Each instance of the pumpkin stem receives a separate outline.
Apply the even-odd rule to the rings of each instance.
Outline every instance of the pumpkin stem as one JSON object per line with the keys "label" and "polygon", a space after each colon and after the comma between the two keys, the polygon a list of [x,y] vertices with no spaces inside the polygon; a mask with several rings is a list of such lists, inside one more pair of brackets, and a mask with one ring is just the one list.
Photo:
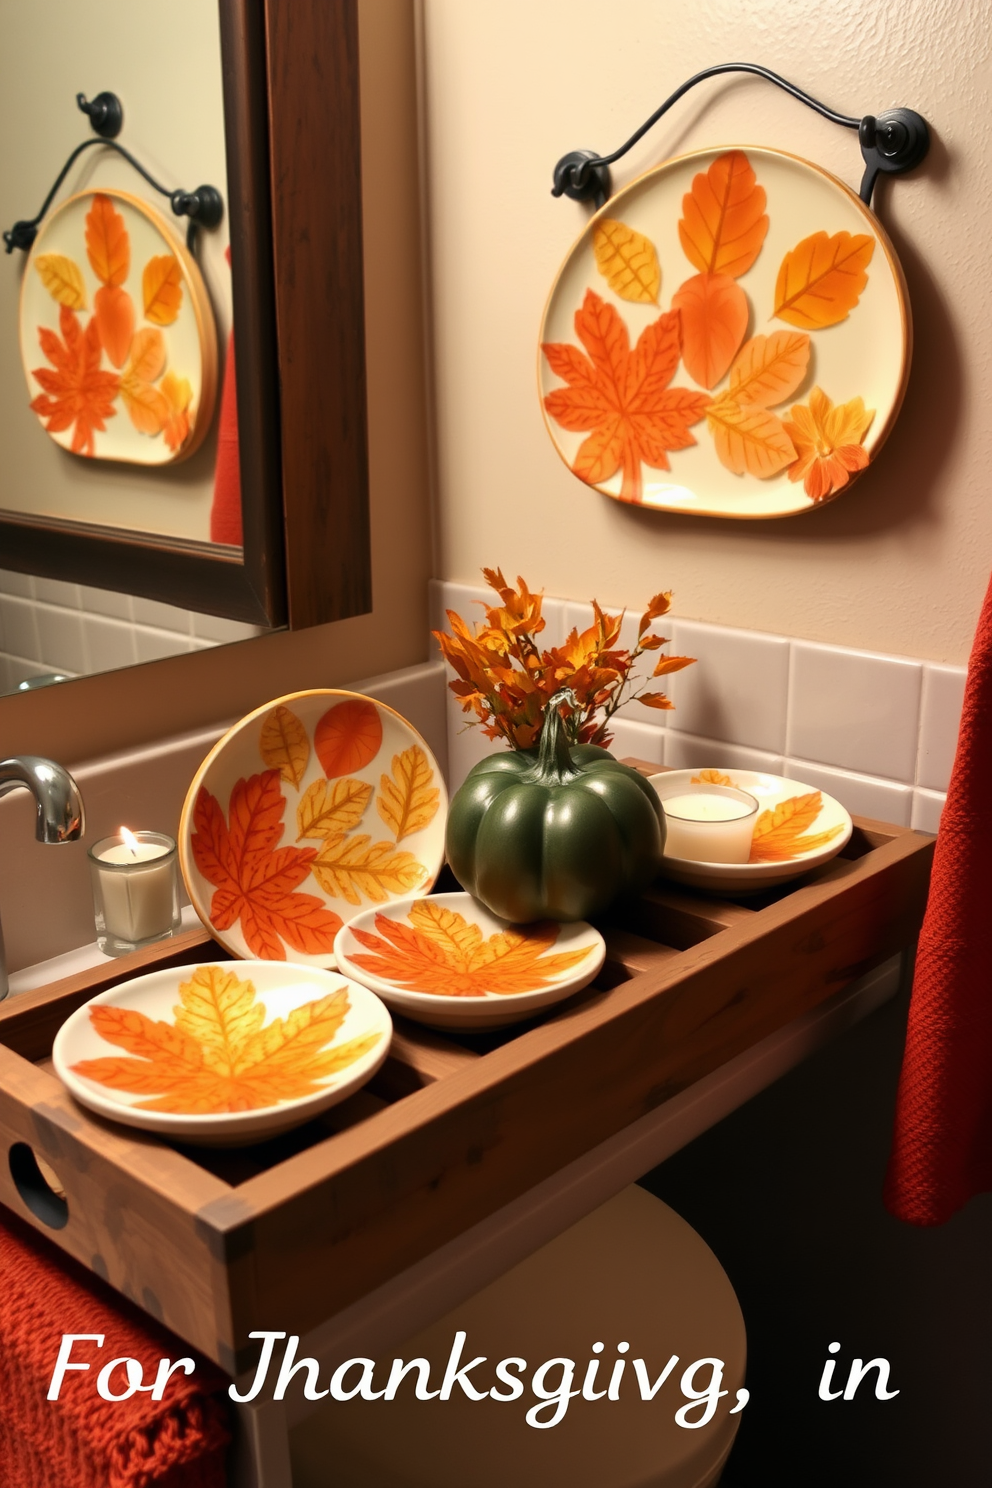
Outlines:
{"label": "pumpkin stem", "polygon": [[574,691],[565,687],[552,696],[546,705],[539,744],[537,776],[542,779],[555,779],[560,782],[571,778],[577,773],[573,765],[566,732],[560,710],[564,703],[575,709],[577,703]]}

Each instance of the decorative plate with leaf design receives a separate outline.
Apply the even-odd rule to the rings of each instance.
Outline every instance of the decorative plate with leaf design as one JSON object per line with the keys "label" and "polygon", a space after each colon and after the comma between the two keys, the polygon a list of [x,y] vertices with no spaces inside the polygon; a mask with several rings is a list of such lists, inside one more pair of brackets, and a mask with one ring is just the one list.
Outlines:
{"label": "decorative plate with leaf design", "polygon": [[78,193],[54,210],[43,222],[24,270],[20,306],[21,349],[32,409],[55,443],[79,456],[157,466],[186,458],[199,446],[209,427],[215,401],[217,378],[217,334],[210,300],[198,266],[166,219],[147,203],[127,193],[108,189]]}
{"label": "decorative plate with leaf design", "polygon": [[756,798],[759,806],[749,862],[740,864],[710,863],[663,856],[662,872],[667,877],[717,894],[741,894],[758,891],[787,881],[820,866],[838,855],[853,834],[852,817],[838,801],[808,784],[766,773],[720,767],[669,771],[650,778],[654,784],[663,785],[667,794],[676,793],[679,785],[708,784],[736,787]]}
{"label": "decorative plate with leaf design", "polygon": [[133,979],[100,994],[73,1013],[59,1030],[51,1052],[56,1073],[79,1102],[111,1120],[168,1134],[179,1140],[231,1145],[259,1140],[304,1122],[342,1100],[370,1079],[387,1056],[392,1034],[391,1018],[380,1000],[364,987],[318,968],[255,961],[217,963],[159,971]]}
{"label": "decorative plate with leaf design", "polygon": [[738,518],[769,518],[811,509],[845,491],[882,445],[898,414],[909,373],[911,325],[907,293],[898,260],[877,219],[843,183],[811,163],[775,150],[749,147],[703,151],[669,161],[617,193],[590,221],[557,276],[542,323],[539,384],[546,425],[561,458],[586,483],[623,502],[679,512]]}
{"label": "decorative plate with leaf design", "polygon": [[195,774],[184,803],[179,834],[180,865],[190,900],[207,929],[234,955],[334,967],[334,938],[344,922],[366,907],[429,892],[443,863],[447,794],[438,764],[421,736],[394,709],[367,697],[341,690],[315,690],[286,695],[248,714],[218,742]]}
{"label": "decorative plate with leaf design", "polygon": [[545,922],[516,926],[496,917],[464,891],[409,899],[357,915],[339,932],[335,947],[338,964],[346,974],[377,992],[394,1011],[436,1028],[494,1028],[520,1021],[584,988],[599,973],[605,958],[605,943],[598,930],[584,922]]}

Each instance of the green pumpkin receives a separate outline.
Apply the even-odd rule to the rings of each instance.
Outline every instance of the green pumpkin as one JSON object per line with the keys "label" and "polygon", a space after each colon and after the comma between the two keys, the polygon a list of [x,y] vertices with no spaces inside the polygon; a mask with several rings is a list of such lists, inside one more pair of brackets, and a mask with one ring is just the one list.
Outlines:
{"label": "green pumpkin", "polygon": [[643,889],[659,872],[665,837],[664,813],[654,789],[644,777],[592,744],[569,747],[555,698],[547,707],[538,748],[494,755],[475,765],[451,801],[446,832],[447,860],[461,885],[495,914],[517,924],[547,919],[572,922],[600,912],[622,893]]}

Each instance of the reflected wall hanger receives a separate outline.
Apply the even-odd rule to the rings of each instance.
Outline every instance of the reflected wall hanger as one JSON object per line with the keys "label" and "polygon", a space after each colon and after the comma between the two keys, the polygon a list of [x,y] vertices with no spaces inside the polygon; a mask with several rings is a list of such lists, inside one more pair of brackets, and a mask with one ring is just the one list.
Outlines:
{"label": "reflected wall hanger", "polygon": [[2,234],[8,255],[16,248],[26,251],[33,246],[40,224],[76,159],[86,150],[101,145],[120,154],[157,193],[168,198],[174,215],[188,218],[187,245],[193,252],[197,227],[210,229],[218,226],[223,216],[223,200],[219,191],[211,185],[201,185],[193,191],[171,190],[163,185],[125,148],[115,141],[123,125],[123,108],[116,94],[104,90],[89,102],[83,93],[76,94],[77,107],[86,114],[97,137],[83,142],[72,151],[35,217],[17,222]]}
{"label": "reflected wall hanger", "polygon": [[589,150],[575,150],[560,158],[554,169],[552,196],[594,202],[597,209],[604,205],[612,191],[609,167],[625,155],[682,96],[701,81],[726,73],[749,73],[767,80],[834,123],[857,132],[865,167],[859,194],[864,206],[870,206],[873,189],[879,173],[898,174],[912,169],[923,161],[931,144],[926,120],[916,111],[906,108],[892,108],[877,116],[867,115],[858,120],[835,112],[781,76],[754,63],[724,63],[699,72],[677,88],[622,146],[606,157]]}

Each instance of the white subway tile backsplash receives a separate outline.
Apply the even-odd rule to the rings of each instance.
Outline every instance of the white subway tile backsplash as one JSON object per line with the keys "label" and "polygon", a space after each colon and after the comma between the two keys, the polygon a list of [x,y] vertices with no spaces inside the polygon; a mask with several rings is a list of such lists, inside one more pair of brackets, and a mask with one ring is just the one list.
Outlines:
{"label": "white subway tile backsplash", "polygon": [[191,615],[188,610],[141,597],[135,596],[132,600],[134,619],[137,624],[150,626],[187,635],[192,634]]}
{"label": "white subway tile backsplash", "polygon": [[138,658],[135,641],[135,628],[129,623],[106,616],[86,614],[82,617],[90,671],[112,670],[135,664]]}
{"label": "white subway tile backsplash", "polygon": [[37,576],[34,580],[34,598],[40,602],[65,608],[78,610],[81,606],[79,585],[59,580]]}
{"label": "white subway tile backsplash", "polygon": [[910,824],[916,830],[937,834],[941,814],[946,797],[943,793],[929,790],[916,789],[913,794],[913,804]]}
{"label": "white subway tile backsplash", "polygon": [[463,782],[471,767],[487,756],[507,746],[500,741],[487,739],[480,727],[471,726],[466,715],[462,714],[457,702],[449,693],[447,750],[448,764],[448,783],[449,793],[454,793]]}
{"label": "white subway tile backsplash", "polygon": [[789,674],[789,640],[784,637],[677,619],[671,622],[672,654],[695,656],[699,663],[662,680],[677,710],[667,716],[668,729],[738,743],[776,754],[784,751]]}
{"label": "white subway tile backsplash", "polygon": [[810,785],[835,797],[852,813],[906,826],[910,825],[913,797],[912,788],[888,781],[827,767],[821,764],[794,758],[785,758],[783,772],[785,776]]}
{"label": "white subway tile backsplash", "polygon": [[664,763],[664,750],[666,731],[649,724],[637,722],[618,714],[613,719],[610,726],[614,735],[613,741],[608,747],[617,758],[635,757],[660,766]]}
{"label": "white subway tile backsplash", "polygon": [[80,600],[82,610],[88,614],[95,614],[118,618],[129,622],[133,621],[132,596],[111,591],[84,586],[80,586]]}
{"label": "white subway tile backsplash", "polygon": [[852,770],[910,783],[914,782],[918,742],[922,664],[904,658],[879,655],[795,640],[792,655],[787,752],[792,755],[827,762]]}
{"label": "white subway tile backsplash", "polygon": [[30,575],[11,570],[0,570],[0,592],[30,599],[34,597],[34,578]]}
{"label": "white subway tile backsplash", "polygon": [[946,792],[955,755],[966,676],[966,668],[925,663],[923,669],[921,715],[916,780],[918,785],[932,791]]}
{"label": "white subway tile backsplash", "polygon": [[229,643],[251,638],[265,633],[262,628],[248,623],[200,613],[191,613],[192,634],[197,638],[215,643]]}
{"label": "white subway tile backsplash", "polygon": [[679,769],[720,768],[743,769],[780,775],[783,771],[783,756],[721,741],[703,738],[670,729],[666,731],[664,762],[667,767]]}
{"label": "white subway tile backsplash", "polygon": [[569,628],[566,617],[568,606],[566,601],[545,597],[542,604],[542,617],[545,622],[545,627],[538,637],[538,645],[542,650],[561,647],[565,641]]}
{"label": "white subway tile backsplash", "polygon": [[138,662],[148,662],[179,654],[185,654],[189,651],[191,638],[175,631],[155,630],[145,626],[136,625],[134,631]]}
{"label": "white subway tile backsplash", "polygon": [[40,652],[39,659],[51,669],[81,673],[87,670],[83,630],[83,617],[78,609],[63,608],[46,604],[37,604],[35,610]]}
{"label": "white subway tile backsplash", "polygon": [[0,646],[9,654],[30,662],[41,662],[41,656],[34,603],[29,600],[7,596],[0,596]]}

